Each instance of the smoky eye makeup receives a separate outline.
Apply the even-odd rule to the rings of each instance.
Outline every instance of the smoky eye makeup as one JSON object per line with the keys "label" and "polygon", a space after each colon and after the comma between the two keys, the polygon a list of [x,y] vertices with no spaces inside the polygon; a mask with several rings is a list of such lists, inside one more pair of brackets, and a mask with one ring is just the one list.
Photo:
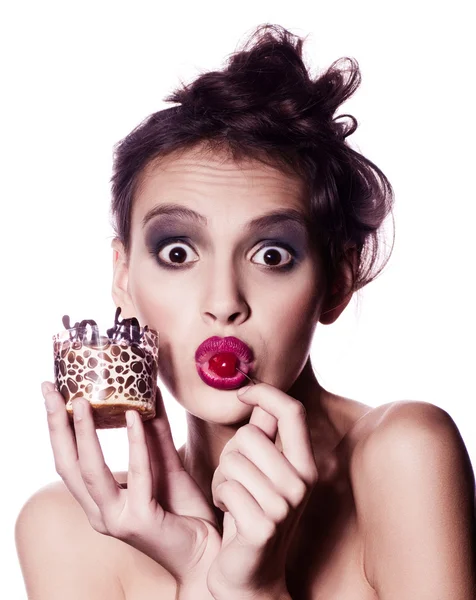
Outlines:
{"label": "smoky eye makeup", "polygon": [[254,247],[259,246],[264,247],[276,245],[280,246],[289,251],[291,255],[299,261],[306,256],[309,251],[309,242],[307,232],[293,222],[288,225],[283,224],[272,226],[267,230],[251,236],[249,247]]}
{"label": "smoky eye makeup", "polygon": [[[275,245],[288,251],[296,262],[300,261],[309,251],[309,238],[307,230],[293,222],[272,225],[261,230],[247,235],[241,243],[248,257],[251,250],[253,256],[261,249]],[[161,248],[174,243],[183,243],[189,246],[197,253],[197,247],[205,247],[210,243],[202,228],[192,222],[182,219],[172,219],[164,217],[152,221],[145,233],[145,243],[149,252],[156,257]]]}
{"label": "smoky eye makeup", "polygon": [[163,242],[166,240],[175,240],[182,237],[184,241],[196,240],[199,245],[205,242],[203,234],[197,226],[185,220],[170,219],[165,218],[158,219],[149,226],[145,233],[145,243],[148,250],[152,251]]}

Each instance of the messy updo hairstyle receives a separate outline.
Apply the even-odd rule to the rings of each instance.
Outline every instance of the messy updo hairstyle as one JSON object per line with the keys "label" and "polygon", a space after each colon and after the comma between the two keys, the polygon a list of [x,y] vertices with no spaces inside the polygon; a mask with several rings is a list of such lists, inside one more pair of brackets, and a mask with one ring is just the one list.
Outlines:
{"label": "messy updo hairstyle", "polygon": [[347,139],[357,129],[357,120],[351,115],[335,116],[336,109],[358,89],[361,78],[358,62],[352,58],[340,58],[315,79],[311,77],[302,59],[303,40],[280,26],[266,24],[258,27],[241,50],[231,54],[223,69],[203,73],[188,85],[182,84],[164,100],[177,104],[151,115],[115,146],[112,182],[112,225],[129,261],[132,205],[144,169],[152,162],[171,153],[205,146],[210,152],[226,151],[233,160],[256,159],[302,179],[307,193],[315,246],[321,253],[328,285],[336,284],[340,263],[348,258],[351,249],[358,258],[353,274],[352,291],[356,291],[371,281],[383,270],[393,249],[382,260],[382,225],[393,207],[393,190],[387,178],[374,163],[349,146]]}

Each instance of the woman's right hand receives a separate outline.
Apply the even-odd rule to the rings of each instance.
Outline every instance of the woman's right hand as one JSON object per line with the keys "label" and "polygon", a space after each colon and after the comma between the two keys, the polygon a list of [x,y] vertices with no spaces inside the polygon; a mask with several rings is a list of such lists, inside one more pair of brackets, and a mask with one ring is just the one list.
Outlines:
{"label": "woman's right hand", "polygon": [[75,409],[74,430],[70,423],[63,398],[51,382],[43,382],[42,387],[43,396],[55,409],[48,413],[48,423],[56,470],[71,493],[84,510],[92,527],[100,533],[120,539],[144,553],[168,570],[180,585],[205,585],[208,569],[221,547],[221,536],[218,530],[214,509],[191,476],[186,472],[174,444],[166,412],[159,389],[157,389],[157,417],[143,423],[137,411],[130,411],[135,417],[133,427],[128,427],[129,453],[129,464],[126,489],[122,489],[105,462],[92,417],[92,407],[86,399],[79,400],[83,415],[81,419]]}

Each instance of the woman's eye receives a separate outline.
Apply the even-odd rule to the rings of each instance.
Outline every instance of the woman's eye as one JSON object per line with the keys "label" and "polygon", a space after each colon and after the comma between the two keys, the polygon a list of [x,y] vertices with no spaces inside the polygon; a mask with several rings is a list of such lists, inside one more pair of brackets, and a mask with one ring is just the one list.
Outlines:
{"label": "woman's eye", "polygon": [[158,251],[158,256],[160,261],[166,264],[178,265],[186,263],[188,264],[195,262],[199,259],[193,260],[188,260],[186,259],[196,254],[189,245],[183,242],[173,242],[161,247]]}
{"label": "woman's eye", "polygon": [[262,248],[254,254],[252,258],[259,257],[263,260],[265,265],[269,267],[277,267],[277,268],[289,265],[294,261],[293,257],[291,253],[286,249],[279,246],[269,246]]}
{"label": "woman's eye", "polygon": [[[156,259],[163,267],[178,268],[183,265],[188,265],[198,261],[199,259],[198,255],[188,243],[182,240],[168,240],[168,241],[158,245],[154,251],[152,252]],[[256,264],[260,264],[271,269],[292,268],[295,262],[295,252],[280,245],[275,245],[269,244],[261,248],[250,258]]]}

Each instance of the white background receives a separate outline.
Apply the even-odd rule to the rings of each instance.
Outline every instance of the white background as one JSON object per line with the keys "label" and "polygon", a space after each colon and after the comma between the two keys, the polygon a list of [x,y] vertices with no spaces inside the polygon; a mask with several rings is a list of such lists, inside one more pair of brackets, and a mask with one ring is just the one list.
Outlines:
{"label": "white background", "polygon": [[[2,586],[10,600],[26,598],[14,544],[14,522],[25,500],[39,488],[56,478],[39,383],[53,379],[51,335],[62,328],[61,316],[69,314],[73,322],[89,317],[111,325],[115,308],[111,298],[112,232],[109,223],[109,185],[113,145],[149,114],[167,106],[162,100],[182,80],[189,81],[203,70],[217,69],[254,27],[265,22],[277,23],[302,36],[310,34],[304,51],[314,73],[344,55],[358,59],[364,82],[340,112],[351,112],[360,123],[350,141],[387,174],[396,192],[396,244],[388,268],[353,301],[334,325],[318,328],[311,358],[325,388],[375,406],[398,399],[424,400],[443,407],[456,421],[474,464],[476,457],[474,370],[475,309],[473,300],[475,195],[474,188],[474,47],[468,3],[318,1],[292,2],[280,9],[277,2],[169,2],[14,2],[0,14],[1,72],[1,177],[2,356],[1,514]],[[111,470],[126,470],[128,449],[126,431],[99,431],[105,456]],[[177,447],[185,441],[184,411],[166,394],[165,400]]]}

